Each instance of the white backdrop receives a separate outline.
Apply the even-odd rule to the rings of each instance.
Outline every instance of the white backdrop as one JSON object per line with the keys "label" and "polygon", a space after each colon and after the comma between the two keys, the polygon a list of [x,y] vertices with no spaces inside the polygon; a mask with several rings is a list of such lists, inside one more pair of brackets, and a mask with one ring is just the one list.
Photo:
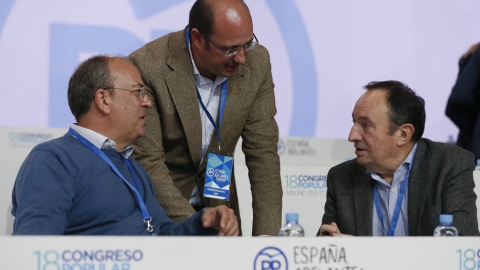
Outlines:
{"label": "white backdrop", "polygon": [[[446,141],[449,135],[456,135],[456,128],[444,115],[445,104],[458,72],[457,59],[473,44],[479,41],[480,0],[407,0],[403,1],[385,0],[347,0],[329,1],[307,0],[246,0],[254,20],[254,30],[260,42],[268,48],[271,54],[278,112],[277,118],[282,136],[337,138],[346,139],[351,125],[351,112],[357,98],[363,93],[362,86],[373,80],[397,79],[405,82],[426,99],[427,121],[425,136],[435,140]],[[66,92],[68,80],[78,62],[92,54],[103,53],[127,55],[145,43],[169,32],[181,29],[187,24],[192,0],[68,0],[1,0],[0,6],[0,79],[2,86],[0,93],[0,126],[43,127],[55,127],[66,128],[73,120],[67,106]]]}

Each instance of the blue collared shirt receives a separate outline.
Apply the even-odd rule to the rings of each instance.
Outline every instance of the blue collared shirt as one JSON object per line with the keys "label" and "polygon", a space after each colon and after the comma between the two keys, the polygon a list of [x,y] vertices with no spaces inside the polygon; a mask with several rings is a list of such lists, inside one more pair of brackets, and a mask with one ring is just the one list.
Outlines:
{"label": "blue collared shirt", "polygon": [[[79,134],[89,141],[99,149],[111,149],[116,150],[116,142],[111,139],[107,137],[92,130],[79,126],[75,124],[71,124],[71,128]],[[134,147],[131,145],[119,151],[118,151],[120,155],[126,159],[133,153]]]}
{"label": "blue collared shirt", "polygon": [[[391,224],[400,190],[401,185],[407,175],[409,166],[413,159],[417,143],[413,148],[400,167],[395,171],[392,185],[380,177],[380,175],[367,169],[366,171],[372,178],[377,189],[381,208],[384,216],[386,229],[388,230]],[[408,219],[408,181],[407,184],[401,207],[401,211],[395,231],[394,236],[409,236]],[[372,217],[372,236],[384,236],[385,234],[384,229],[378,215],[376,207],[374,202],[373,206]]]}

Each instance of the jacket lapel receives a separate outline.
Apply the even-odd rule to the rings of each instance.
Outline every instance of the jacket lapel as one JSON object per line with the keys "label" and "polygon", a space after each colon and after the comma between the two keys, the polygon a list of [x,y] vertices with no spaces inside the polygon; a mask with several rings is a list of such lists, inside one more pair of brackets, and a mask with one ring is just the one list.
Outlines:
{"label": "jacket lapel", "polygon": [[165,79],[168,90],[171,96],[180,118],[185,134],[189,149],[194,165],[198,168],[201,159],[202,131],[198,98],[193,73],[193,69],[184,36],[185,32],[181,31],[183,36],[172,41],[171,47],[179,49],[173,50],[167,62],[172,71]]}
{"label": "jacket lapel", "polygon": [[419,139],[416,154],[415,152],[414,162],[411,170],[411,174],[408,179],[408,213],[409,235],[412,236],[419,235],[421,226],[420,221],[421,221],[422,211],[426,195],[427,181],[428,178],[422,170],[421,168],[426,168],[424,161],[428,159],[426,151],[426,144],[421,140]]}
{"label": "jacket lapel", "polygon": [[[230,130],[234,125],[238,125],[238,121],[236,119],[240,113],[238,113],[242,108],[242,102],[237,102],[242,99],[242,95],[246,91],[242,91],[242,87],[246,87],[238,82],[241,80],[245,82],[249,80],[243,80],[243,77],[249,77],[250,71],[242,65],[240,67],[236,74],[228,79],[228,83],[227,96],[223,116],[222,122],[220,128],[220,133],[223,138],[227,138]],[[217,141],[217,136],[212,136],[212,140]],[[213,142],[210,143],[213,144]]]}
{"label": "jacket lapel", "polygon": [[357,234],[363,236],[372,235],[372,218],[373,196],[372,180],[370,176],[366,174],[365,168],[361,166],[358,166],[358,169],[362,172],[353,179],[354,191],[354,204],[356,218]]}

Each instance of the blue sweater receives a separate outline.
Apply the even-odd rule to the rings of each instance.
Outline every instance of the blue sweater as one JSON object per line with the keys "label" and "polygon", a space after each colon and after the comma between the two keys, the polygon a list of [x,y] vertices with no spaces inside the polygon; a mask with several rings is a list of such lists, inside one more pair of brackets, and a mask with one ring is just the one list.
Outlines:
{"label": "blue sweater", "polygon": [[[12,195],[12,202],[13,206],[11,212],[15,217],[13,234],[54,235],[147,235],[146,227],[135,194],[110,167],[105,161],[71,135],[67,134],[60,138],[37,145],[28,156],[22,165],[16,179]],[[204,229],[200,219],[203,212],[197,213],[183,223],[172,223],[158,202],[149,176],[140,164],[130,157],[129,159],[140,187],[139,191],[151,217],[155,233],[159,235],[202,235],[219,233],[213,229]],[[129,183],[135,187],[135,183],[125,160],[115,150],[102,150],[111,160]]]}

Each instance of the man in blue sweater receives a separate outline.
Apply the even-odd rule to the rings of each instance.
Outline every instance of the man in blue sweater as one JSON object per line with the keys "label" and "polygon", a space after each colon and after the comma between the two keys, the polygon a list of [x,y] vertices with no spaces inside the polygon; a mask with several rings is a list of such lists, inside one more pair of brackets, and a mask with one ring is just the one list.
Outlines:
{"label": "man in blue sweater", "polygon": [[68,100],[70,108],[77,121],[63,137],[37,145],[26,158],[18,173],[12,195],[12,213],[15,217],[13,234],[58,235],[224,235],[232,236],[238,235],[238,222],[232,210],[224,206],[203,209],[184,222],[174,223],[168,218],[156,198],[152,182],[143,167],[130,156],[134,149],[131,145],[138,138],[145,135],[144,129],[146,110],[153,104],[145,92],[139,70],[127,60],[119,57],[95,56],[81,63],[70,79],[68,93]]}

